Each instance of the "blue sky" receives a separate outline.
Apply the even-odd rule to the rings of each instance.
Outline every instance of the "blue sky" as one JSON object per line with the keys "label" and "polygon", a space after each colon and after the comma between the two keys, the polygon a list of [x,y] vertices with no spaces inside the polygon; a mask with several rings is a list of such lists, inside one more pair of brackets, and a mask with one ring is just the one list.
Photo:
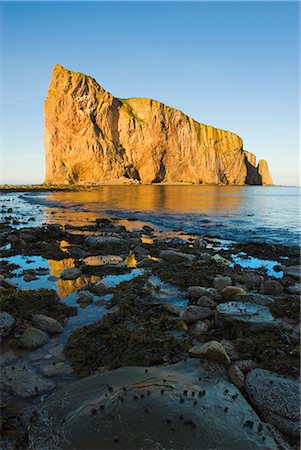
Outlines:
{"label": "blue sky", "polygon": [[1,37],[2,55],[2,118],[3,136],[1,183],[41,183],[44,176],[43,119],[43,104],[54,64],[58,63],[70,69],[91,75],[106,89],[117,97],[150,97],[180,109],[200,122],[235,132],[243,138],[245,149],[255,153],[258,159],[267,159],[275,182],[279,184],[298,184],[298,82],[299,2],[71,2],[3,2],[1,6],[2,33]]}

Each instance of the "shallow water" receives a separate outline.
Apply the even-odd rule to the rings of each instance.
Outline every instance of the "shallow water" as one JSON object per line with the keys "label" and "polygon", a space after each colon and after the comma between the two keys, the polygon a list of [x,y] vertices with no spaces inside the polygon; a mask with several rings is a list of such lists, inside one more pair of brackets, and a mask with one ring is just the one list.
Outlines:
{"label": "shallow water", "polygon": [[[21,217],[25,212],[25,226],[32,226],[35,222],[29,221],[30,216],[35,216],[37,225],[41,223],[85,223],[103,215],[112,215],[121,219],[135,219],[125,224],[132,229],[146,222],[168,230],[176,230],[192,234],[194,233],[238,241],[261,241],[291,245],[299,245],[300,239],[299,200],[299,189],[294,187],[228,186],[224,187],[212,186],[151,186],[101,186],[94,190],[78,192],[59,192],[3,194],[0,197],[0,204],[5,206],[4,210],[13,203],[15,212]],[[10,214],[0,212],[0,219]]]}

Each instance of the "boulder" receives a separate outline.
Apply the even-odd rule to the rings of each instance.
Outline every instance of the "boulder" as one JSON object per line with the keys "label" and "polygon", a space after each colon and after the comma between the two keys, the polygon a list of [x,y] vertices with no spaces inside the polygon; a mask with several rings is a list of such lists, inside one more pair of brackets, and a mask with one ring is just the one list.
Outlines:
{"label": "boulder", "polygon": [[127,253],[129,250],[129,242],[123,238],[112,236],[87,236],[85,240],[86,245],[91,248],[99,250],[103,254],[115,254],[117,255],[121,253]]}
{"label": "boulder", "polygon": [[285,275],[287,275],[291,277],[296,279],[300,279],[301,267],[300,265],[296,265],[294,266],[290,266],[284,267],[284,271]]}
{"label": "boulder", "polygon": [[211,309],[206,307],[198,306],[188,306],[188,307],[180,312],[180,318],[185,321],[188,325],[197,322],[198,320],[202,320],[211,317],[213,313]]}
{"label": "boulder", "polygon": [[232,261],[230,261],[218,254],[215,254],[212,258],[216,263],[226,266],[230,266],[231,262]]}
{"label": "boulder", "polygon": [[208,330],[208,325],[202,321],[198,320],[195,324],[190,327],[189,328],[189,334],[190,334],[197,338],[200,337],[202,337],[207,334]]}
{"label": "boulder", "polygon": [[222,344],[217,341],[210,341],[203,344],[203,343],[198,344],[191,348],[189,351],[190,356],[202,358],[214,361],[223,364],[227,365],[231,363],[229,356],[226,351]]}
{"label": "boulder", "polygon": [[226,286],[222,291],[223,296],[226,300],[230,300],[231,299],[235,296],[238,295],[242,295],[246,293],[244,289],[240,287],[236,286]]}
{"label": "boulder", "polygon": [[241,276],[240,280],[243,284],[252,289],[259,288],[260,288],[261,285],[263,281],[263,277],[255,272],[256,271],[244,271],[243,275]]}
{"label": "boulder", "polygon": [[257,368],[252,370],[247,374],[245,384],[245,389],[252,403],[264,420],[272,424],[280,431],[293,437],[299,437],[300,433],[300,396],[299,383],[286,377],[283,377],[264,369]]}
{"label": "boulder", "polygon": [[161,259],[162,259],[167,262],[176,264],[177,263],[192,263],[196,260],[196,256],[191,254],[184,253],[173,250],[162,250],[159,255]]}
{"label": "boulder", "polygon": [[197,301],[197,305],[200,306],[207,307],[213,309],[217,306],[217,303],[211,298],[204,295]]}
{"label": "boulder", "polygon": [[82,271],[80,269],[76,268],[67,268],[63,270],[60,275],[60,278],[64,280],[74,280],[78,278],[82,275]]}
{"label": "boulder", "polygon": [[231,286],[232,282],[232,280],[230,277],[226,276],[222,276],[218,275],[219,276],[214,277],[213,284],[215,289],[216,289],[221,292],[223,291],[223,289],[229,286]]}
{"label": "boulder", "polygon": [[264,293],[270,295],[280,295],[282,294],[284,289],[283,287],[278,281],[274,280],[266,280],[264,284]]}
{"label": "boulder", "polygon": [[78,291],[77,300],[77,301],[79,304],[83,304],[85,305],[89,304],[93,302],[93,295],[90,291],[86,290],[80,290],[82,291]]}
{"label": "boulder", "polygon": [[0,312],[0,341],[1,343],[2,339],[8,335],[14,326],[15,322],[15,321],[14,317],[10,314],[6,312],[2,311],[4,312]]}
{"label": "boulder", "polygon": [[41,347],[46,344],[49,340],[49,338],[48,334],[41,330],[33,327],[30,327],[26,329],[21,337],[19,343],[20,341],[21,346],[27,349],[35,349]]}
{"label": "boulder", "polygon": [[[47,398],[40,411],[36,421],[29,424],[29,448],[36,450],[42,448],[87,449],[127,449],[136,450],[144,448],[207,450],[210,448],[239,450],[249,448],[260,450],[264,448],[276,450],[277,447],[266,426],[262,424],[255,412],[234,385],[229,382],[226,372],[222,367],[210,361],[190,359],[185,362],[169,365],[150,367],[125,367],[87,377],[64,387]],[[247,426],[250,421],[254,426]],[[259,425],[263,431],[258,432]]]}
{"label": "boulder", "polygon": [[3,389],[11,393],[16,396],[21,397],[29,397],[46,392],[54,388],[55,384],[51,381],[47,380],[38,373],[36,369],[23,362],[17,362],[17,363],[8,365],[2,369],[1,374],[1,384]]}
{"label": "boulder", "polygon": [[33,316],[32,320],[34,325],[41,330],[45,331],[46,333],[53,334],[58,334],[63,332],[64,331],[64,327],[56,320],[52,318],[42,314],[37,314]]}

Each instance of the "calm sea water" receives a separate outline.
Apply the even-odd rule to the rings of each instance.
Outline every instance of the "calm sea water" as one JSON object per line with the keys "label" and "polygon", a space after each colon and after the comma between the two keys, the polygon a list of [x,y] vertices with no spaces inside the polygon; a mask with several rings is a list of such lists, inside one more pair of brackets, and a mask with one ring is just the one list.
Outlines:
{"label": "calm sea water", "polygon": [[298,187],[281,187],[229,186],[225,187],[211,186],[156,186],[103,186],[91,191],[75,192],[60,192],[4,194],[0,195],[0,201],[10,197],[11,201],[20,212],[33,215],[36,223],[62,221],[76,222],[108,214],[120,218],[130,218],[148,222],[166,229],[200,234],[238,241],[261,241],[294,245],[300,244],[299,191]]}

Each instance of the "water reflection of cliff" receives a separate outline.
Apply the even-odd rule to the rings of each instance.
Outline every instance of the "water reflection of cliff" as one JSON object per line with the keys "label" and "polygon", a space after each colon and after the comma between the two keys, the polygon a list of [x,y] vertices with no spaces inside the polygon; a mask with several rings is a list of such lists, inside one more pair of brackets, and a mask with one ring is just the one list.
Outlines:
{"label": "water reflection of cliff", "polygon": [[[85,288],[89,283],[95,283],[100,280],[100,277],[91,275],[91,276],[80,277],[75,280],[67,280],[57,279],[56,283],[58,290],[58,294],[60,298],[64,298],[76,290]],[[66,268],[70,268],[74,267],[74,258],[70,258],[59,261],[53,260],[48,260],[50,270],[52,275],[56,277],[60,277],[61,272]]]}
{"label": "water reflection of cliff", "polygon": [[232,213],[244,205],[247,199],[245,195],[245,187],[241,186],[229,186],[225,187],[213,186],[198,186],[194,185],[180,186],[150,185],[152,186],[101,186],[92,190],[77,192],[57,192],[49,193],[47,198],[52,202],[65,208],[57,211],[57,214],[53,215],[52,209],[46,212],[48,221],[58,221],[58,216],[63,223],[74,221],[83,223],[87,223],[89,219],[94,220],[102,212],[108,210],[128,210],[165,211],[179,213],[223,214]]}

